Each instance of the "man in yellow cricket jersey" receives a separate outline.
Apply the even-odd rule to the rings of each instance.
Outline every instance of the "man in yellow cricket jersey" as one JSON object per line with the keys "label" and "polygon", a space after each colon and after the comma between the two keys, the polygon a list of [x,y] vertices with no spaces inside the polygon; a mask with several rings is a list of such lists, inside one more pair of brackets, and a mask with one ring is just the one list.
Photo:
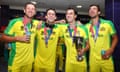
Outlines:
{"label": "man in yellow cricket jersey", "polygon": [[42,24],[41,28],[38,30],[37,35],[37,47],[35,59],[34,70],[34,72],[55,72],[56,58],[56,51],[57,47],[58,39],[60,35],[60,31],[61,33],[60,29],[59,29],[57,24],[54,24],[56,19],[56,13],[55,9],[49,8],[51,9],[46,10],[46,14],[45,19],[46,17],[46,22]]}
{"label": "man in yellow cricket jersey", "polygon": [[33,17],[36,13],[36,7],[34,3],[30,2],[29,2],[25,4],[24,9],[24,13],[25,13],[24,17],[18,18],[11,20],[7,28],[4,33],[8,36],[5,36],[4,34],[3,39],[5,39],[7,41],[8,39],[8,42],[13,42],[11,43],[12,45],[12,49],[11,47],[10,55],[8,63],[8,72],[31,72],[32,68],[32,64],[34,59],[34,40],[36,32],[37,27],[37,23],[38,25],[39,21],[33,19]]}
{"label": "man in yellow cricket jersey", "polygon": [[90,22],[86,24],[86,26],[88,30],[89,39],[90,47],[90,72],[114,72],[114,64],[112,58],[112,56],[111,56],[114,51],[116,45],[118,40],[116,33],[116,31],[113,23],[109,20],[105,20],[99,17],[100,13],[100,9],[99,5],[98,5],[92,4],[94,5],[90,5],[89,10],[89,15],[91,18]]}
{"label": "man in yellow cricket jersey", "polygon": [[[85,53],[89,48],[88,42],[87,39],[88,39],[87,32],[86,28],[82,25],[78,25],[76,21],[77,13],[73,8],[68,8],[66,12],[66,17],[68,24],[66,24],[66,26],[62,29],[66,30],[64,32],[64,39],[66,47],[66,61],[65,72],[87,72],[87,65],[86,60]],[[78,40],[79,39],[79,42],[75,42]],[[80,44],[80,46],[77,45]],[[77,38],[78,36],[78,39]]]}

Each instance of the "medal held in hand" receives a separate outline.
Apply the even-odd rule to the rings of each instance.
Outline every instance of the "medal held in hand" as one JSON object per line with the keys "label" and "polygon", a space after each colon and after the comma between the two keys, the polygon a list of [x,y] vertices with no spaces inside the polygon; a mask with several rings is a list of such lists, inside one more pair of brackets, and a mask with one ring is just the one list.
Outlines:
{"label": "medal held in hand", "polygon": [[23,18],[23,21],[24,27],[21,27],[22,30],[24,28],[26,36],[29,38],[28,42],[30,42],[31,33],[31,29],[33,25],[33,22],[31,20],[30,25],[29,27],[28,25],[29,21],[25,18]]}
{"label": "medal held in hand", "polygon": [[104,56],[106,51],[105,50],[101,50],[101,56],[102,58],[103,54]]}
{"label": "medal held in hand", "polygon": [[30,41],[31,32],[27,29],[29,28],[25,27],[28,28],[24,31],[26,31],[26,36],[30,37],[29,38],[29,43]]}
{"label": "medal held in hand", "polygon": [[83,61],[83,56],[79,55],[79,53],[82,49],[83,43],[83,38],[79,36],[74,36],[73,39],[73,43],[74,41],[77,52],[77,56],[76,57],[77,61]]}

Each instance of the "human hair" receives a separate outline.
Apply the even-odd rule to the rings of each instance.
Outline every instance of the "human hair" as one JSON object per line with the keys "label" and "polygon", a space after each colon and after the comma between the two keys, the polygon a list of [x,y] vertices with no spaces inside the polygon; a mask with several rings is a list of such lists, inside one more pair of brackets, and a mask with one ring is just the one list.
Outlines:
{"label": "human hair", "polygon": [[75,15],[77,15],[77,11],[73,8],[69,7],[68,9],[67,7],[66,14],[68,10],[73,10]]}
{"label": "human hair", "polygon": [[25,2],[24,9],[28,6],[27,5],[31,4],[32,5],[36,8],[36,4],[32,2],[27,2],[26,4]]}
{"label": "human hair", "polygon": [[48,9],[47,9],[45,14],[47,15],[48,11],[51,10],[55,12],[55,16],[56,14],[56,10],[54,8],[50,8]]}
{"label": "human hair", "polygon": [[90,10],[90,7],[95,6],[97,7],[98,11],[101,11],[100,6],[96,4],[93,4],[89,6],[89,8]]}

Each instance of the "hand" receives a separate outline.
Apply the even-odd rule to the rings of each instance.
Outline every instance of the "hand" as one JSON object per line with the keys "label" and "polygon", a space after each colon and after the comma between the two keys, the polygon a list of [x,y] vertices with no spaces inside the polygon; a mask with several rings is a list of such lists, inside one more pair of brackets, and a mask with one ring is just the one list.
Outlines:
{"label": "hand", "polygon": [[25,35],[23,36],[19,36],[15,37],[16,39],[16,41],[24,42],[28,43],[30,40],[30,36]]}
{"label": "hand", "polygon": [[67,22],[63,19],[59,21],[61,22],[59,23],[65,23]]}
{"label": "hand", "polygon": [[41,30],[42,25],[42,21],[41,20],[37,26],[38,31],[40,28]]}
{"label": "hand", "polygon": [[108,49],[102,57],[104,59],[109,59],[113,52],[113,49],[109,48],[111,49]]}
{"label": "hand", "polygon": [[78,49],[78,55],[83,56],[85,52],[84,48],[80,49]]}
{"label": "hand", "polygon": [[78,19],[77,23],[78,25],[82,25],[82,24]]}
{"label": "hand", "polygon": [[54,22],[57,23],[66,23],[66,22],[63,18],[62,20],[56,21]]}

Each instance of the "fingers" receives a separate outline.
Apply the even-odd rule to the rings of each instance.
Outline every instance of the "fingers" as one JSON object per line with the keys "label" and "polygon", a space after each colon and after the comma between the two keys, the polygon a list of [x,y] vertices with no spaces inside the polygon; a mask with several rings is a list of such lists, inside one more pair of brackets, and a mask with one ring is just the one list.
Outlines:
{"label": "fingers", "polygon": [[84,53],[84,49],[78,49],[78,55],[82,56]]}
{"label": "fingers", "polygon": [[61,20],[61,23],[66,23],[66,21],[65,20]]}
{"label": "fingers", "polygon": [[103,54],[102,59],[105,59],[103,60],[109,59],[110,56],[106,55],[104,55]]}
{"label": "fingers", "polygon": [[37,27],[38,30],[41,29],[42,23],[42,21],[40,21]]}
{"label": "fingers", "polygon": [[30,35],[26,35],[25,38],[25,42],[30,42],[30,37],[31,39]]}
{"label": "fingers", "polygon": [[30,42],[30,37],[31,39],[30,35],[25,35],[23,36],[19,36],[17,37],[17,41],[22,42],[28,42],[26,43]]}
{"label": "fingers", "polygon": [[102,58],[105,59],[109,59],[109,58],[111,55],[110,51],[106,51],[105,54],[102,55]]}
{"label": "fingers", "polygon": [[38,30],[41,29],[41,24],[38,24],[37,28]]}

